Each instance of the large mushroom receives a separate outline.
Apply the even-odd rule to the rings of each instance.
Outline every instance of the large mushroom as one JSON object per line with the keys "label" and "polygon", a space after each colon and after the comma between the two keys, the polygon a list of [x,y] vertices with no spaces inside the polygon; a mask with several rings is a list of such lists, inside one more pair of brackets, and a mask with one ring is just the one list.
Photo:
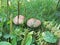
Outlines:
{"label": "large mushroom", "polygon": [[14,17],[13,22],[13,23],[17,25],[25,23],[24,22],[25,17],[22,15],[21,15]]}
{"label": "large mushroom", "polygon": [[36,28],[37,27],[41,25],[41,21],[37,19],[33,18],[29,19],[27,22],[27,26]]}

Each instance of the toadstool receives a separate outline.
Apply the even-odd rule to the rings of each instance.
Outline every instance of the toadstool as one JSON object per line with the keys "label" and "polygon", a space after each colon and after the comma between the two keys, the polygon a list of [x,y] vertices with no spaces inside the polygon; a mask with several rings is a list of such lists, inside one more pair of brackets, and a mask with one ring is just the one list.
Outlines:
{"label": "toadstool", "polygon": [[41,25],[41,21],[37,19],[33,18],[29,19],[27,22],[27,26],[31,27],[35,27],[33,28],[37,27]]}
{"label": "toadstool", "polygon": [[13,23],[17,25],[25,23],[24,22],[25,17],[22,15],[21,15],[14,17],[13,22]]}

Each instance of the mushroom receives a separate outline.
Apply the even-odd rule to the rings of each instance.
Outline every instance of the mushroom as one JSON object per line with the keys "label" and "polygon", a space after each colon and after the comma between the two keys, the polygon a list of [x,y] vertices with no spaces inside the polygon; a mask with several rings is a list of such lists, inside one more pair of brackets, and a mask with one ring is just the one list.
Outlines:
{"label": "mushroom", "polygon": [[17,25],[25,23],[24,22],[25,17],[22,15],[21,15],[14,17],[13,22],[13,23]]}
{"label": "mushroom", "polygon": [[33,28],[40,26],[41,24],[40,20],[33,18],[29,19],[27,22],[27,26],[31,27],[35,27]]}

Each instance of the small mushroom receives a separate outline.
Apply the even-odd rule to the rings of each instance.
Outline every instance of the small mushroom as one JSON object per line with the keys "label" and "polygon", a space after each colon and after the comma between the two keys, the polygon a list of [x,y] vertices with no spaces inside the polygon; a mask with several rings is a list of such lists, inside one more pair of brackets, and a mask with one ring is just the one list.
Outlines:
{"label": "small mushroom", "polygon": [[40,20],[33,18],[29,19],[27,22],[27,26],[31,27],[35,27],[33,28],[40,26],[41,24]]}
{"label": "small mushroom", "polygon": [[19,17],[17,16],[13,19],[13,23],[17,25],[25,23],[24,22],[25,17],[23,15],[19,15]]}

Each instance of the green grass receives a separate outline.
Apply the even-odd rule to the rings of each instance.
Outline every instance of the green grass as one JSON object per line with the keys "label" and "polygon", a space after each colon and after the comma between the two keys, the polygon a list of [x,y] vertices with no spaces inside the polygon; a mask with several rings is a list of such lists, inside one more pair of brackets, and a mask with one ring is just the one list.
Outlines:
{"label": "green grass", "polygon": [[[20,45],[21,43],[21,45],[25,44],[27,45],[29,43],[29,41],[31,41],[30,39],[28,42],[28,40],[25,39],[28,38],[28,39],[32,38],[32,41],[32,43],[30,42],[31,44],[32,45],[36,44],[34,45],[40,45],[41,44],[42,45],[43,42],[45,45],[49,45],[49,43],[45,42],[42,38],[42,34],[41,36],[42,32],[46,31],[50,31],[52,33],[58,38],[60,38],[60,37],[56,36],[58,33],[55,35],[55,32],[60,30],[59,27],[60,29],[60,15],[59,17],[57,13],[57,16],[56,13],[57,11],[60,12],[60,11],[58,11],[57,8],[58,0],[30,0],[30,2],[29,2],[26,0],[20,0],[19,3],[20,1],[19,7],[20,5],[19,9],[19,13],[20,15],[24,15],[25,17],[25,23],[22,25],[20,25],[18,26],[12,23],[12,19],[16,16],[18,15],[18,3],[17,2],[19,1],[15,0],[10,0],[11,2],[11,6],[8,6],[7,8],[7,0],[2,0],[2,4],[1,5],[0,3],[1,6],[2,8],[0,10],[0,18],[2,18],[2,21],[0,23],[0,28],[1,26],[0,30],[3,30],[1,32],[3,33],[2,37],[4,38],[0,38],[1,40],[0,41],[8,41],[9,43],[9,40],[10,40],[11,43],[16,45],[18,42],[18,45]],[[27,27],[26,24],[27,20],[31,18],[35,18],[38,19],[42,22],[41,26],[40,26],[37,28],[36,29]],[[34,33],[33,34],[33,38],[32,35],[32,34],[29,33],[33,33],[31,32],[33,31]],[[11,40],[9,39],[9,36],[11,38],[13,39]],[[12,13],[12,17],[10,19],[10,17]],[[12,34],[10,34],[11,32],[9,31],[12,31]],[[60,9],[59,5],[58,8],[59,9]],[[30,35],[29,37],[28,34],[29,34]],[[8,37],[8,39],[6,39],[7,37]],[[25,40],[26,42],[27,40],[27,44],[26,43]],[[57,44],[52,44],[55,45]],[[1,0],[0,1],[0,2],[1,3]],[[7,34],[9,35],[6,35]]]}

